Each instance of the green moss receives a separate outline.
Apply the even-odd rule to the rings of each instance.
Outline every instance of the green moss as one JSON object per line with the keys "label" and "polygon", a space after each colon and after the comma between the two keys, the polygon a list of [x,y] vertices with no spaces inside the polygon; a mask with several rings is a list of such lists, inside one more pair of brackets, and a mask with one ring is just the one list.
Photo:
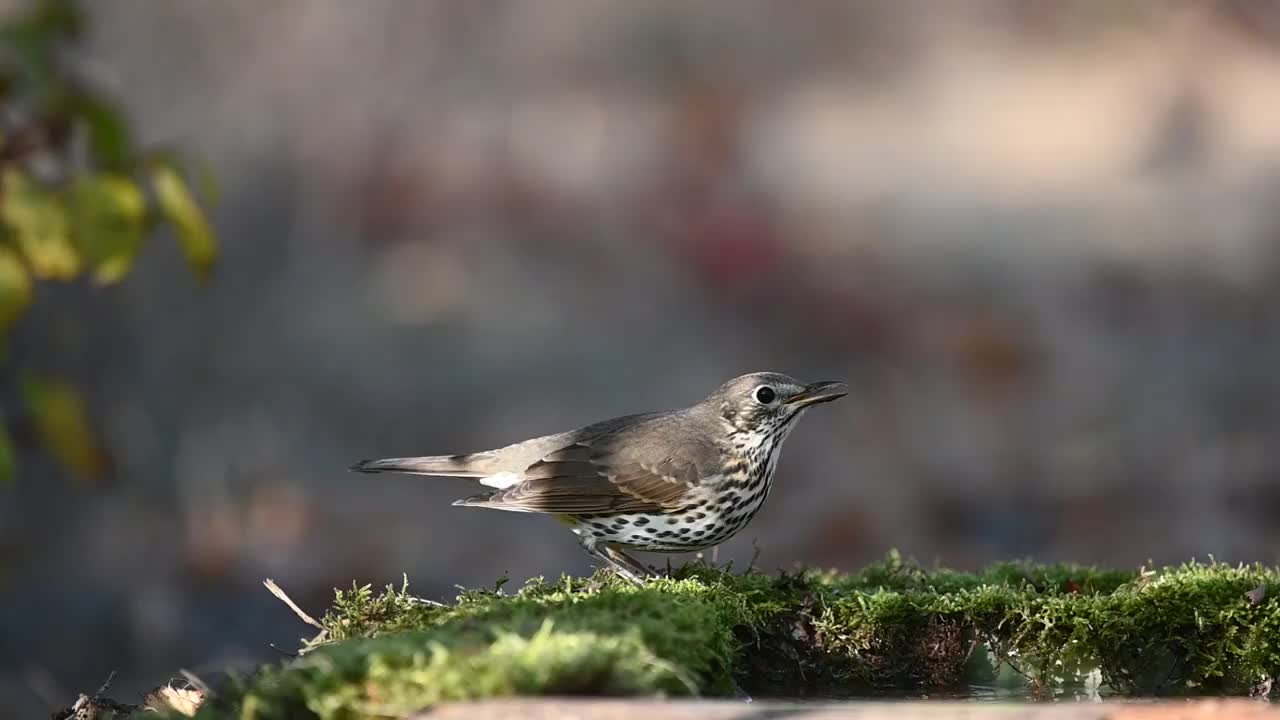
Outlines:
{"label": "green moss", "polygon": [[736,680],[753,693],[796,695],[811,691],[869,693],[991,682],[999,668],[1010,667],[1038,687],[1070,686],[1094,671],[1115,691],[1136,694],[1187,692],[1244,693],[1280,673],[1280,575],[1276,569],[1195,563],[1154,572],[1114,572],[1065,565],[1001,564],[979,573],[926,570],[894,556],[848,577],[826,572],[735,575],[699,564],[679,568],[672,576],[637,589],[603,572],[588,580],[531,581],[517,592],[469,591],[447,606],[415,600],[404,587],[375,594],[367,587],[341,592],[322,622],[326,632],[295,661],[265,670],[202,710],[203,717],[276,718],[296,717],[345,718],[401,716],[445,700],[521,694],[730,694]]}

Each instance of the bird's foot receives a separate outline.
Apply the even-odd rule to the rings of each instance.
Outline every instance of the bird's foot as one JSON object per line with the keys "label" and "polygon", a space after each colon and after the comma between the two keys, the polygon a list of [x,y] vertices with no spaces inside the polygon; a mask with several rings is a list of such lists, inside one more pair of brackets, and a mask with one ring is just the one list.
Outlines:
{"label": "bird's foot", "polygon": [[644,586],[649,576],[645,576],[639,575],[624,567],[612,566],[611,568],[616,575],[624,579],[637,586],[642,587]]}
{"label": "bird's foot", "polygon": [[653,569],[618,549],[607,545],[598,545],[593,542],[583,541],[582,546],[591,556],[601,561],[618,576],[637,586],[644,586],[647,580],[659,576]]}
{"label": "bird's foot", "polygon": [[647,579],[659,577],[658,573],[648,566],[632,557],[626,553],[614,547],[604,547],[602,554],[616,573],[637,585],[643,586]]}
{"label": "bird's foot", "polygon": [[[605,563],[605,567],[615,576],[624,580],[638,587],[642,587],[645,584],[646,578],[638,575],[625,568],[621,568],[616,566],[611,563]],[[600,575],[589,581],[583,588],[586,592],[591,593],[599,591],[607,587],[607,576]]]}

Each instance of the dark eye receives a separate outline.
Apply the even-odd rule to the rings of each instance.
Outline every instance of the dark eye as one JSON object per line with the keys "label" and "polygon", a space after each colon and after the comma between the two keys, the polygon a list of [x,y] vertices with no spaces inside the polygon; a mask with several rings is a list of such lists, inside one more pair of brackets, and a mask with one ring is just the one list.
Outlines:
{"label": "dark eye", "polygon": [[755,393],[755,398],[759,403],[767,405],[773,402],[776,398],[776,393],[770,386],[760,386]]}

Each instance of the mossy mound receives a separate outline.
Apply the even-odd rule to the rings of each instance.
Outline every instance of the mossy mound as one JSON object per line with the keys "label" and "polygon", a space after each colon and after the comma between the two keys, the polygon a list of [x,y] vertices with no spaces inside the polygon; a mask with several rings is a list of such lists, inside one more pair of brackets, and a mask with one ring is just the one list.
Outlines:
{"label": "mossy mound", "polygon": [[531,581],[516,592],[469,591],[447,606],[411,598],[406,587],[375,594],[367,587],[342,592],[322,622],[325,632],[296,659],[265,670],[201,708],[200,718],[398,717],[443,701],[518,694],[671,695],[728,695],[738,682],[752,693],[795,695],[815,691],[869,694],[990,682],[997,667],[1009,666],[1039,688],[1070,686],[1092,674],[1116,692],[1130,694],[1249,694],[1280,674],[1280,571],[1266,567],[1195,563],[1156,571],[1117,572],[1062,565],[1002,564],[976,574],[922,569],[894,557],[851,576],[808,571],[774,577],[758,573],[738,575],[694,563],[638,589],[602,572],[589,580]]}

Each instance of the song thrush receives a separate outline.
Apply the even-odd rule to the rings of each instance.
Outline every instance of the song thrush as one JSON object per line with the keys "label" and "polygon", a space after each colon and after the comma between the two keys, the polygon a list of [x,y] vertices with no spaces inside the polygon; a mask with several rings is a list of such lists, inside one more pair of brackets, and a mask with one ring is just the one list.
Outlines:
{"label": "song thrush", "polygon": [[531,439],[493,450],[463,454],[366,460],[351,467],[361,472],[392,472],[473,478],[493,490],[458,500],[454,505],[555,515],[571,527],[586,551],[636,583],[653,571],[624,552],[622,548],[659,552],[692,552],[722,543],[744,528],[758,511],[770,491],[780,447],[804,411],[814,404],[834,400],[848,394],[844,383],[826,381],[806,384],[776,372],[749,373],[729,381],[701,402],[679,410],[625,416],[599,422],[580,429]]}

